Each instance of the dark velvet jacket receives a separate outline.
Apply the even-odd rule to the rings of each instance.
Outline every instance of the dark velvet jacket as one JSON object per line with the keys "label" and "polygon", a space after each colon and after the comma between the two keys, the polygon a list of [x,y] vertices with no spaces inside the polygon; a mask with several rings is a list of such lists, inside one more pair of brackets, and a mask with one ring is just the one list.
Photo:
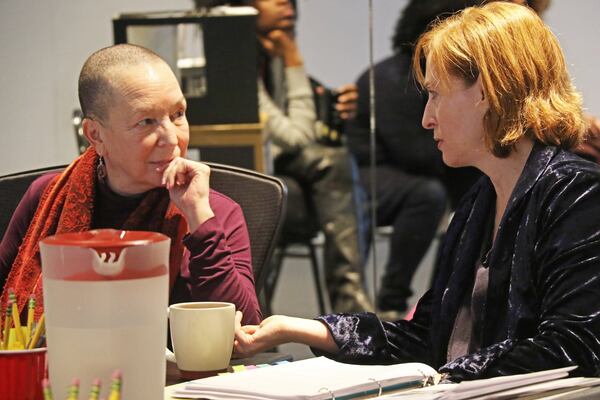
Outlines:
{"label": "dark velvet jacket", "polygon": [[330,315],[318,318],[328,325],[340,350],[338,354],[330,356],[341,361],[356,363],[393,363],[415,361],[427,363],[445,373],[453,380],[474,379],[521,373],[578,364],[575,375],[600,376],[600,167],[568,152],[536,144],[514,189],[488,257],[489,283],[483,317],[479,315],[473,331],[482,345],[480,350],[447,363],[446,356],[452,328],[464,294],[470,292],[473,285],[475,265],[480,255],[485,229],[489,229],[489,216],[495,203],[495,192],[490,180],[485,176],[469,191],[458,208],[450,226],[439,257],[439,273],[432,289],[422,297],[412,321],[382,322],[371,313]]}

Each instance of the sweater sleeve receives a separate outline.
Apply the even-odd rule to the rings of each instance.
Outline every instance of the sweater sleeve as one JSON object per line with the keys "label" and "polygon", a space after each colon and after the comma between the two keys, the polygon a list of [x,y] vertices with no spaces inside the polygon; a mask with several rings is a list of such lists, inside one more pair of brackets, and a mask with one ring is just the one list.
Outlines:
{"label": "sweater sleeve", "polygon": [[192,301],[222,301],[234,303],[237,310],[243,311],[243,324],[258,324],[262,318],[255,291],[249,235],[243,214],[239,205],[227,197],[215,191],[211,191],[210,202],[215,216],[204,223],[194,232],[185,237],[184,241],[189,257],[184,263],[181,274],[184,279]]}
{"label": "sweater sleeve", "polygon": [[316,140],[316,114],[312,91],[308,77],[303,66],[297,67],[287,67],[285,71],[287,90],[287,108],[283,110],[277,106],[266,90],[262,81],[258,82],[259,105],[260,111],[268,116],[265,132],[275,145],[279,146],[285,151],[292,151],[307,144],[312,143]]}
{"label": "sweater sleeve", "polygon": [[428,291],[420,300],[412,320],[401,320],[394,322],[382,321],[374,314],[370,312],[350,314],[331,314],[316,318],[327,327],[339,349],[336,354],[327,354],[315,349],[311,350],[317,355],[323,355],[341,362],[360,364],[387,364],[407,362],[431,363],[428,329],[431,311],[431,291]]}

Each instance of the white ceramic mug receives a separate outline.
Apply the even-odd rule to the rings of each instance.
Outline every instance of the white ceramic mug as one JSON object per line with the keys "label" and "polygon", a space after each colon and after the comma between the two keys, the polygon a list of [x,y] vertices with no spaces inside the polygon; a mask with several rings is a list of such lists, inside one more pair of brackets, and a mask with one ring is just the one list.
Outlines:
{"label": "white ceramic mug", "polygon": [[[216,371],[226,369],[229,364],[233,349],[235,322],[235,304],[223,302],[190,302],[188,303],[180,303],[169,306],[169,315],[171,339],[173,347],[175,361],[179,369],[183,371]],[[173,360],[168,354],[167,358]]]}

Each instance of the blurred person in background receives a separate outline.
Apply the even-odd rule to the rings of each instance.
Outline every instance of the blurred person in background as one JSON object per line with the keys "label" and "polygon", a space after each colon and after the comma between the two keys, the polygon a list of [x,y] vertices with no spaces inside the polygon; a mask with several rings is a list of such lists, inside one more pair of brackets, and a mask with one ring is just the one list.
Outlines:
{"label": "blurred person in background", "polygon": [[[376,168],[375,172],[377,204],[377,226],[392,225],[393,231],[389,240],[389,255],[377,298],[377,305],[384,319],[395,320],[403,316],[409,306],[408,301],[412,294],[411,285],[414,274],[435,237],[448,208],[454,209],[460,198],[481,174],[474,168],[451,168],[444,166],[441,155],[431,134],[420,124],[427,98],[414,81],[411,61],[415,42],[431,22],[437,18],[442,19],[470,5],[482,4],[483,0],[412,0],[407,5],[398,19],[392,41],[393,55],[374,65],[376,116]],[[345,130],[349,148],[359,164],[360,181],[370,194],[371,179],[370,164],[370,144],[369,71],[365,71],[357,80],[358,102],[356,117],[347,121]]]}
{"label": "blurred person in background", "polygon": [[[317,85],[312,85],[304,66],[304,61],[295,38],[296,13],[293,2],[286,0],[247,0],[241,2],[258,9],[257,32],[261,48],[259,67],[259,110],[268,117],[264,129],[274,163],[274,173],[287,181],[289,186],[297,182],[302,190],[302,196],[316,216],[319,229],[325,234],[324,259],[326,282],[332,308],[336,312],[372,311],[373,307],[364,289],[363,262],[359,248],[358,231],[359,210],[354,191],[357,180],[352,159],[344,146],[332,146],[323,141],[318,129],[315,102],[315,90],[323,92]],[[343,88],[336,105],[341,117],[346,117],[352,113],[356,96],[352,85]],[[288,218],[294,213],[293,207],[289,207]]]}

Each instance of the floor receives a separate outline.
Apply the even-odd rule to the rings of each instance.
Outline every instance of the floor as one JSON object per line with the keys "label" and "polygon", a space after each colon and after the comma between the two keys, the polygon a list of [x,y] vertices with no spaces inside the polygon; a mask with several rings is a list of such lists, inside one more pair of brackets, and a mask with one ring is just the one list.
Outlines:
{"label": "floor", "polygon": [[[313,318],[319,314],[315,287],[308,258],[288,258],[284,262],[278,284],[274,295],[272,307],[273,313],[308,318]],[[428,288],[433,267],[434,257],[438,243],[437,239],[432,244],[417,271],[412,286],[414,295],[410,300],[410,304],[414,305],[420,297]],[[376,276],[378,285],[383,272],[389,247],[387,236],[378,236],[376,240]],[[279,347],[279,351],[291,354],[297,360],[312,357],[312,353],[308,347],[300,344],[287,344]],[[372,300],[374,291],[373,285],[374,267],[373,257],[370,256],[366,269],[366,276],[368,292]],[[320,261],[321,245],[318,248]]]}

